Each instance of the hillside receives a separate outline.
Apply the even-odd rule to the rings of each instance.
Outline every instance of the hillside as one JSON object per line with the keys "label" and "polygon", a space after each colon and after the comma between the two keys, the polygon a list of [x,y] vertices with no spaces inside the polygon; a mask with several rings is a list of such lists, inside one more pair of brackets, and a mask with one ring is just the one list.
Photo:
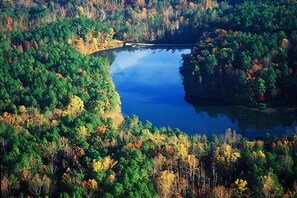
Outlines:
{"label": "hillside", "polygon": [[202,16],[208,8],[216,7],[217,3],[210,0],[197,1],[177,0],[158,1],[156,0],[120,1],[116,0],[110,1],[103,0],[89,1],[85,0],[57,1],[34,0],[22,1],[14,1],[2,0],[2,5],[0,25],[3,30],[9,31],[13,29],[28,30],[46,23],[64,19],[66,17],[72,18],[79,17],[85,17],[100,21],[112,25],[115,30],[117,39],[132,41],[137,41],[173,43],[191,43],[195,39],[196,25],[202,23]]}
{"label": "hillside", "polygon": [[[18,1],[2,0],[0,15],[0,122],[1,176],[1,197],[166,197],[297,197],[297,133],[293,130],[287,137],[276,137],[268,134],[261,139],[249,140],[228,128],[222,135],[208,137],[201,135],[189,136],[177,129],[155,127],[148,121],[141,123],[136,115],[123,118],[120,111],[120,98],[116,91],[110,75],[110,64],[107,59],[88,55],[94,51],[114,47],[114,38],[126,40],[164,42],[196,42],[201,36],[212,39],[213,45],[220,45],[216,34],[203,34],[207,28],[207,24],[215,23],[216,12],[226,6],[226,2],[202,1],[159,1],[155,0],[141,1],[86,1],[74,0],[46,1],[40,0]],[[288,80],[296,66],[294,61],[288,63]],[[192,54],[198,53],[198,49],[209,43],[203,40],[193,49]],[[222,36],[239,37],[235,29],[231,29]],[[278,39],[284,39],[295,34],[294,30],[279,35]],[[294,41],[289,39],[292,46],[288,52],[293,53],[296,48]],[[258,34],[256,29],[253,34]]]}
{"label": "hillside", "polygon": [[233,103],[259,107],[274,106],[291,106],[296,107],[297,96],[296,92],[297,88],[297,22],[296,17],[291,16],[297,16],[297,6],[295,1],[244,1],[241,3],[225,3],[225,5],[211,11],[215,17],[205,22],[204,26],[208,28],[199,39],[199,41],[193,49],[190,55],[184,56],[184,63],[180,70],[183,76],[183,81],[187,99],[195,102],[195,97],[200,97],[220,99]]}

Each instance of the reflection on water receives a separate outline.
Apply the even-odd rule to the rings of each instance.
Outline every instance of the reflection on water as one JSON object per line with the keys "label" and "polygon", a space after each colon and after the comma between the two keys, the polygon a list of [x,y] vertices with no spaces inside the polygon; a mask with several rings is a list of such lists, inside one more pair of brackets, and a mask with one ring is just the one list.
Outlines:
{"label": "reflection on water", "polygon": [[[179,85],[181,81],[179,75],[176,74],[176,67],[180,65],[180,59],[182,52],[180,51],[178,52],[166,51],[155,49],[156,50],[148,49],[143,50],[129,51],[124,51],[116,54],[116,58],[111,67],[111,72],[114,77],[117,86],[125,85],[122,88],[129,88],[137,86],[138,88],[134,90],[142,89],[139,86],[147,86],[147,88],[158,89],[157,87],[169,86],[174,85]],[[134,83],[127,86],[126,87],[126,83]],[[170,56],[172,60],[168,60],[168,56]],[[188,51],[182,50],[186,53]],[[173,66],[175,69],[172,69]]]}
{"label": "reflection on water", "polygon": [[258,136],[262,136],[266,133],[271,133],[279,135],[286,134],[297,130],[296,116],[291,108],[278,108],[262,110],[257,109],[253,109],[241,106],[195,106],[195,109],[198,114],[202,113],[207,112],[208,116],[212,118],[216,118],[223,115],[228,117],[232,123],[236,123],[235,129],[246,136],[254,138]]}
{"label": "reflection on water", "polygon": [[296,117],[291,109],[266,110],[262,111],[243,107],[222,105],[216,101],[211,101],[200,103],[194,107],[184,100],[184,92],[179,70],[181,63],[181,55],[184,53],[189,53],[190,49],[163,50],[165,49],[134,49],[130,50],[113,50],[104,52],[104,55],[109,57],[112,61],[111,70],[112,76],[118,92],[121,97],[122,105],[122,112],[127,115],[137,114],[142,121],[148,120],[158,127],[169,126],[172,128],[180,128],[181,130],[190,134],[199,133],[203,133],[207,135],[214,133],[223,133],[228,128],[234,129],[248,137],[253,138],[268,132],[272,133],[281,134],[287,131],[294,130],[297,124]]}

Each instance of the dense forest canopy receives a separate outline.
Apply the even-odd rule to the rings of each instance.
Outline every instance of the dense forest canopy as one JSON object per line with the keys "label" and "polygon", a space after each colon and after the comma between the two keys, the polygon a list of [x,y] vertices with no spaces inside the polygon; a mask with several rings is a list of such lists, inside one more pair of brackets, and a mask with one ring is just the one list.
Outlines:
{"label": "dense forest canopy", "polygon": [[202,79],[208,83],[222,69],[222,78],[232,90],[244,90],[244,94],[254,93],[250,101],[263,102],[277,88],[281,87],[289,102],[294,99],[296,87],[296,16],[296,1],[230,1],[145,0],[130,1],[106,0],[86,1],[82,0],[60,1],[31,0],[23,1],[0,0],[0,108],[1,196],[6,197],[266,197],[297,197],[297,138],[296,131],[285,137],[266,136],[260,139],[248,140],[230,129],[226,130],[225,134],[208,137],[204,135],[189,136],[177,129],[155,127],[148,121],[141,123],[136,115],[123,118],[120,112],[120,100],[111,78],[108,59],[86,55],[97,50],[117,46],[113,38],[135,41],[166,42],[174,43],[199,41],[191,54],[184,57],[183,73],[186,87],[187,75],[192,75],[191,80]]}
{"label": "dense forest canopy", "polygon": [[202,24],[202,16],[208,8],[217,7],[217,2],[210,0],[197,1],[177,0],[166,0],[168,1],[154,0],[121,1],[115,0],[110,1],[104,0],[89,1],[85,0],[61,1],[30,0],[26,1],[14,1],[2,0],[2,16],[1,25],[5,30],[18,29],[26,30],[42,24],[62,19],[66,17],[73,18],[83,16],[108,23],[114,27],[117,39],[135,41],[152,41],[178,43],[185,43],[191,42],[196,39],[195,34],[196,31],[195,24]]}
{"label": "dense forest canopy", "polygon": [[181,68],[181,72],[184,78],[184,84],[186,93],[186,97],[191,98],[199,96],[208,97],[226,100],[234,103],[238,103],[253,106],[263,107],[283,104],[296,106],[297,96],[297,31],[297,18],[292,16],[297,16],[297,6],[295,1],[244,1],[241,3],[229,4],[216,8],[211,11],[215,16],[212,20],[205,21],[204,25],[210,31],[205,31],[192,51],[191,54],[184,56],[184,63]]}

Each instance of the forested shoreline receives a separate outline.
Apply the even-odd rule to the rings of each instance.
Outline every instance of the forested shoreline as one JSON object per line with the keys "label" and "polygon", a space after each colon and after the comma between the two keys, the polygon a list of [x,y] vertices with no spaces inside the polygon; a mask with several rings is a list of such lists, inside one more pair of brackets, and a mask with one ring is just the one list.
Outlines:
{"label": "forested shoreline", "polygon": [[184,56],[184,63],[180,70],[184,80],[183,81],[187,98],[195,102],[196,97],[212,98],[224,100],[228,102],[255,107],[288,106],[296,107],[297,95],[296,96],[297,84],[297,62],[296,58],[297,50],[297,22],[296,17],[291,17],[297,15],[297,9],[296,2],[292,1],[245,1],[241,3],[231,3],[224,6],[213,20],[205,24],[209,29],[200,39],[190,54]]}
{"label": "forested shoreline", "polygon": [[[287,85],[288,90],[295,89],[296,67],[296,19],[290,15],[296,16],[296,1],[273,1],[272,7],[266,5],[267,1],[261,1],[261,9],[267,9],[269,19],[274,12],[275,22],[254,24],[249,22],[260,16],[257,12],[250,18],[245,16],[245,24],[240,23],[244,18],[242,6],[251,11],[258,1],[180,1],[176,0],[160,1],[155,0],[121,1],[112,1],[98,0],[94,1],[74,0],[47,1],[39,0],[19,1],[1,0],[0,5],[0,107],[1,197],[179,197],[297,197],[297,134],[295,130],[282,137],[268,135],[251,141],[230,129],[209,137],[201,135],[188,136],[185,132],[167,127],[158,128],[148,121],[140,122],[137,116],[123,118],[120,111],[120,99],[116,91],[110,75],[110,62],[105,58],[86,55],[94,51],[108,48],[115,45],[114,38],[129,41],[142,41],[156,43],[192,43],[200,40],[190,55],[185,56],[185,63],[189,62],[189,73],[194,72],[194,79],[205,59],[220,59],[220,63],[233,64],[232,56],[243,55],[250,56],[249,60],[254,61],[254,48],[248,49],[250,42],[259,46],[271,38],[271,45],[263,45],[264,55],[270,54],[274,49],[274,56],[266,70],[251,73],[257,82],[261,76],[265,80],[264,84],[268,90],[274,86]],[[249,61],[238,64],[241,76],[244,80],[245,69],[252,69]],[[230,40],[235,40],[239,46],[229,51]],[[267,81],[264,75],[275,74],[275,82]],[[263,28],[268,32],[275,28],[271,34],[261,35]],[[288,12],[275,13],[275,7]],[[216,71],[217,64],[211,64],[211,68]],[[265,59],[259,58],[257,64],[261,64]],[[235,26],[224,31],[231,23]],[[277,20],[282,22],[275,26]],[[246,33],[245,27],[251,32]],[[259,90],[264,90],[259,84]]]}

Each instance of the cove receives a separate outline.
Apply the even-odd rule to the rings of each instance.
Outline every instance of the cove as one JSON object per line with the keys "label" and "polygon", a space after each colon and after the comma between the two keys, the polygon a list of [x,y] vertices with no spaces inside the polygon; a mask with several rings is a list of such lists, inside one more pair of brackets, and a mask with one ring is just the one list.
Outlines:
{"label": "cove", "polygon": [[122,105],[122,113],[125,115],[137,115],[141,121],[150,121],[154,126],[161,127],[165,127],[178,128],[182,131],[190,135],[199,134],[204,134],[208,136],[212,134],[223,134],[228,127],[246,137],[253,139],[259,136],[263,136],[267,133],[279,135],[287,134],[297,130],[297,121],[296,112],[291,108],[280,108],[260,110],[239,106],[233,106],[222,104],[216,101],[207,100],[193,105],[184,100],[185,94],[179,69],[182,63],[182,54],[189,53],[191,49],[174,49],[138,48],[121,48],[97,53],[94,55],[107,56],[111,61],[111,74],[117,90],[120,96]]}

